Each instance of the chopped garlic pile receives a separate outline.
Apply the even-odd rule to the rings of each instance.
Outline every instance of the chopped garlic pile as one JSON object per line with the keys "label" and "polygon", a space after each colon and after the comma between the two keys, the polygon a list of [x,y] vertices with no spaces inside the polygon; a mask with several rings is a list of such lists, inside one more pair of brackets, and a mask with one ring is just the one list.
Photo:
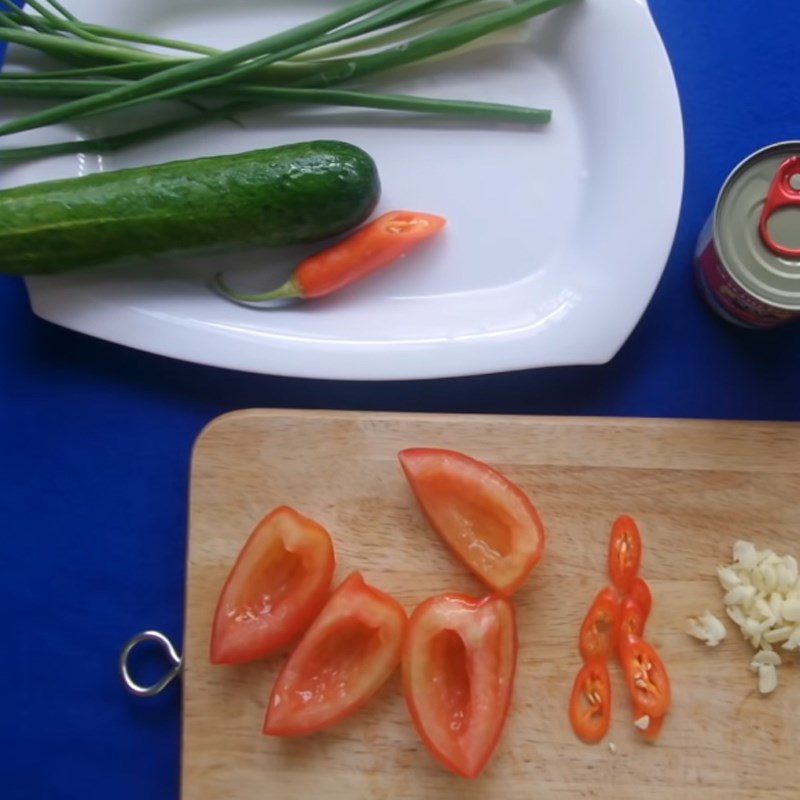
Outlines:
{"label": "chopped garlic pile", "polygon": [[779,556],[770,550],[757,550],[752,542],[738,541],[733,545],[733,563],[728,566],[720,566],[717,571],[720,583],[726,592],[724,601],[728,615],[757,652],[750,666],[758,675],[759,692],[766,694],[774,691],[777,685],[777,667],[782,661],[772,647],[779,645],[786,651],[800,650],[800,584],[797,560],[791,556]]}

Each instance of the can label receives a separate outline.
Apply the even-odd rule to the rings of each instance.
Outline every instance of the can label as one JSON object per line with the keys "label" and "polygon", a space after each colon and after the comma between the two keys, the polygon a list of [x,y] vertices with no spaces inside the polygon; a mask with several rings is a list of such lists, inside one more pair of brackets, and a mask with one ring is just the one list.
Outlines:
{"label": "can label", "polygon": [[717,248],[713,232],[714,215],[712,214],[700,234],[695,257],[695,274],[701,293],[712,308],[721,316],[730,322],[751,328],[771,328],[785,324],[800,317],[800,312],[777,308],[761,301],[752,295],[737,283],[725,266]]}

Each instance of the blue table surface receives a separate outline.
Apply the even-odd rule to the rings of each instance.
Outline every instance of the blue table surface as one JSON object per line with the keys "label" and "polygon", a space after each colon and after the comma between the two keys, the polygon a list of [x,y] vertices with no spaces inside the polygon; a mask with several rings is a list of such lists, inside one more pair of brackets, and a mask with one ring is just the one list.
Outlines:
{"label": "blue table surface", "polygon": [[[192,442],[205,423],[223,412],[252,406],[593,415],[617,415],[800,420],[800,326],[767,333],[739,330],[714,318],[695,296],[689,267],[696,236],[728,171],[743,157],[767,143],[800,138],[800,61],[797,56],[797,1],[700,3],[695,0],[651,0],[674,66],[685,115],[687,172],[683,207],[675,244],[664,277],[644,318],[616,358],[603,367],[551,369],[468,379],[397,383],[337,383],[246,375],[175,362],[94,340],[38,320],[30,311],[22,282],[0,277],[0,525],[2,529],[0,599],[4,629],[0,674],[5,693],[0,752],[0,795],[11,798],[176,798],[179,770],[179,688],[153,700],[132,699],[120,688],[115,665],[121,644],[130,633],[154,626],[181,640],[188,467]],[[658,191],[658,154],[654,152],[654,171],[643,178],[648,191]]]}

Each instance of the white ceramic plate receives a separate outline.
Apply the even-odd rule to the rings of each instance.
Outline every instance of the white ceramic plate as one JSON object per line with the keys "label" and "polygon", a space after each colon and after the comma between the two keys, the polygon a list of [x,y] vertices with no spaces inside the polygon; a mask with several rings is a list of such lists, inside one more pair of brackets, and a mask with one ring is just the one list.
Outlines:
{"label": "white ceramic plate", "polygon": [[[224,302],[206,289],[207,276],[221,267],[265,265],[261,286],[274,285],[309,248],[283,252],[261,251],[219,259],[149,265],[103,275],[77,274],[27,280],[34,312],[47,320],[114,342],[189,361],[263,373],[334,379],[408,379],[486,373],[552,365],[604,363],[618,351],[646,308],[662,272],[675,232],[683,180],[683,137],[678,97],[667,56],[644,0],[587,0],[532,21],[528,42],[487,49],[399,76],[383,87],[432,96],[474,98],[553,108],[555,117],[547,129],[527,130],[426,123],[373,112],[334,110],[296,116],[249,115],[244,130],[226,122],[107,157],[80,156],[21,165],[0,173],[2,186],[210,154],[229,153],[313,138],[339,138],[362,146],[377,160],[384,190],[378,212],[403,207],[443,214],[451,221],[445,235],[405,262],[327,300],[274,313],[245,309]],[[222,46],[241,44],[330,9],[332,1],[188,0],[71,0],[66,4],[81,18]],[[61,138],[97,135],[96,128],[62,129]],[[44,133],[13,137],[29,145]],[[10,64],[21,57],[12,47]]]}

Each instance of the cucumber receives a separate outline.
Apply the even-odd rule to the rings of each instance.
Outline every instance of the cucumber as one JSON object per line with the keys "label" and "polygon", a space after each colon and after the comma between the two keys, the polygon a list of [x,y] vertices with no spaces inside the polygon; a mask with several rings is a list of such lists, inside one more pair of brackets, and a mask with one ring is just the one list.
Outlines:
{"label": "cucumber", "polygon": [[0,272],[17,275],[48,273],[175,255],[263,246],[278,246],[315,241],[344,231],[363,221],[376,206],[380,190],[377,168],[368,153],[350,144],[333,141],[315,141],[231,155],[190,160],[42,183],[0,191]]}

